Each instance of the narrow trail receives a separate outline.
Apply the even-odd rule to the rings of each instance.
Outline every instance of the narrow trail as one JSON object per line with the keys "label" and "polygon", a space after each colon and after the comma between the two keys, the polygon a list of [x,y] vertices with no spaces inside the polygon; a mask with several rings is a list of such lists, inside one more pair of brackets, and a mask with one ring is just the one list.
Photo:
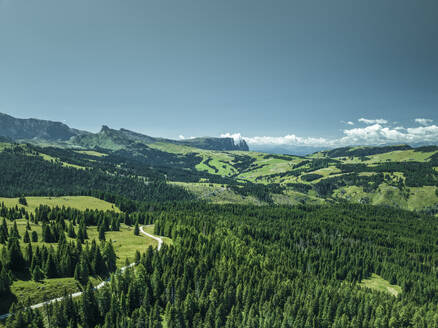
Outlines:
{"label": "narrow trail", "polygon": [[[144,231],[144,226],[141,226],[139,229],[142,234],[155,240],[158,242],[157,250],[158,252],[161,248],[163,243],[163,240],[159,237],[155,236]],[[56,298],[30,306],[32,308],[30,309],[35,309],[40,308],[46,305],[60,301],[65,297],[63,296],[64,297],[60,297]],[[101,288],[107,284],[110,280],[109,279],[105,281],[104,281],[97,285],[94,289],[97,290]],[[136,265],[136,263],[132,263],[129,265],[121,268],[120,271],[123,272],[128,268],[132,267]],[[70,294],[73,298],[81,296],[84,292],[78,292]],[[11,315],[11,313],[5,313],[7,314],[0,315],[0,320],[1,320],[5,319]]]}

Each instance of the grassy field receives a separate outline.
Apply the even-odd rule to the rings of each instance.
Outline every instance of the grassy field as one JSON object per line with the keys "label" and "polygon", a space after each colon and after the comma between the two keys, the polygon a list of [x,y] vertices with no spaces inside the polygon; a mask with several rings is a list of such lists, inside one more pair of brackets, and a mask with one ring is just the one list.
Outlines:
{"label": "grassy field", "polygon": [[286,205],[296,205],[306,203],[306,204],[319,205],[325,203],[325,200],[321,198],[316,197],[312,195],[305,194],[291,190],[287,190],[282,194],[273,194],[272,197],[273,201],[277,204]]}
{"label": "grassy field", "polygon": [[417,152],[413,150],[398,150],[400,151],[395,151],[379,154],[367,156],[368,159],[364,161],[361,160],[360,157],[338,157],[337,159],[342,161],[344,163],[356,163],[373,164],[386,162],[390,161],[401,162],[407,162],[414,161],[423,162],[428,161],[429,158],[436,153],[436,151],[430,152]]}
{"label": "grassy field", "polygon": [[196,195],[198,199],[206,200],[213,203],[220,204],[238,203],[241,204],[253,204],[258,205],[262,204],[259,200],[252,196],[247,196],[245,197],[236,193],[226,186],[219,184],[198,182],[200,183],[172,182],[171,183],[182,187]]}
{"label": "grassy field", "polygon": [[16,205],[20,207],[25,207],[29,211],[34,211],[37,206],[42,205],[47,205],[53,207],[57,206],[62,207],[62,206],[74,208],[80,210],[90,209],[94,210],[95,209],[104,211],[108,210],[112,210],[116,212],[121,212],[114,204],[101,200],[97,198],[86,196],[62,196],[60,197],[26,197],[28,205],[26,206],[20,205],[17,198],[8,198],[0,197],[0,203],[3,202],[8,207],[15,207]]}
{"label": "grassy field", "polygon": [[[127,258],[132,263],[136,251],[145,252],[149,246],[156,247],[158,243],[154,240],[143,235],[135,236],[133,232],[134,227],[121,224],[120,227],[120,231],[109,231],[105,232],[105,237],[107,241],[111,240],[117,255],[117,266],[123,267]],[[40,246],[44,245],[48,247],[52,246],[56,249],[57,243],[46,243],[42,242],[42,225],[31,223],[30,224],[32,231],[36,231],[38,235],[38,242],[31,243],[34,246]],[[94,238],[98,243],[98,233],[97,226],[87,226],[88,241],[91,242]],[[25,235],[26,227],[26,219],[16,220],[18,230],[21,236]],[[26,244],[20,239],[20,244],[24,250]],[[14,224],[8,220],[8,229]],[[68,237],[67,240],[73,240]]]}
{"label": "grassy field", "polygon": [[[45,279],[41,282],[37,282],[30,280],[26,281],[20,280],[14,282],[11,287],[11,291],[15,296],[15,301],[30,301],[30,304],[35,304],[49,300],[63,295],[64,291],[68,294],[74,293],[83,289],[79,282],[78,282],[73,278],[55,278],[51,279]],[[6,304],[0,301],[0,312],[4,313],[8,311]],[[90,277],[90,280],[94,286],[103,281],[94,277]]]}
{"label": "grassy field", "polygon": [[372,289],[378,291],[387,293],[397,297],[401,292],[402,294],[402,289],[400,286],[396,285],[392,285],[386,280],[376,274],[372,274],[371,278],[369,279],[364,279],[360,284],[360,286]]}
{"label": "grassy field", "polygon": [[[75,292],[81,290],[81,286],[72,278],[55,278],[53,279],[47,279],[38,283],[31,280],[17,280],[13,282],[11,289],[14,296],[0,301],[0,314],[7,312],[13,301],[26,301],[29,297],[31,305],[33,304],[50,299],[61,296],[65,290],[69,293]],[[106,232],[105,235],[107,241],[111,240],[117,255],[117,267],[123,267],[127,260],[132,263],[137,250],[141,253],[146,252],[149,246],[157,247],[158,241],[143,235],[136,236],[132,233],[134,228],[121,224],[120,231],[114,231]],[[44,245],[56,248],[57,243],[45,243],[41,242],[41,236],[42,230],[41,225],[31,224],[32,230],[38,232],[39,242],[31,244],[34,246],[40,246]],[[88,242],[94,239],[98,240],[98,232],[96,226],[87,226]],[[21,236],[23,236],[26,228],[26,222],[24,219],[16,220],[18,229]],[[163,242],[169,245],[172,244],[172,240],[163,236]],[[94,284],[98,284],[101,280],[95,277],[89,277]],[[153,235],[154,226],[150,225],[145,230]],[[8,222],[8,227],[12,226],[12,222]],[[22,247],[26,245],[20,240]],[[67,237],[68,240],[73,240],[71,239]]]}
{"label": "grassy field", "polygon": [[[136,237],[133,233],[134,227],[132,226],[126,226],[125,224],[121,224],[120,231],[109,231],[105,233],[105,237],[107,241],[111,240],[113,244],[117,257],[117,266],[120,267],[124,266],[127,259],[131,264],[134,260],[135,252],[138,251],[141,253],[146,252],[149,246],[157,247],[158,243],[157,241],[142,234]],[[96,226],[92,226],[87,229],[88,236],[90,240],[94,239],[98,240],[98,231]]]}
{"label": "grassy field", "polygon": [[109,155],[103,153],[92,150],[79,150],[75,152],[79,153],[84,154],[97,157],[104,157]]}

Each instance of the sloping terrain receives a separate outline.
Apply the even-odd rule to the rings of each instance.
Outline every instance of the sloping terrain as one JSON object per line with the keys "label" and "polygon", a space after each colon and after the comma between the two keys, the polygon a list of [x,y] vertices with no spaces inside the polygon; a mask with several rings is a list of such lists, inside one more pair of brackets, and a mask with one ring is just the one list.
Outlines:
{"label": "sloping terrain", "polygon": [[68,127],[65,123],[34,119],[18,119],[6,114],[0,113],[0,137],[15,141],[28,142],[34,144],[45,146],[99,148],[103,148],[113,150],[119,150],[131,146],[135,148],[136,144],[147,145],[158,142],[162,142],[179,145],[186,145],[202,149],[213,150],[236,150],[249,151],[246,141],[242,140],[236,144],[232,138],[214,138],[210,137],[196,138],[185,140],[174,140],[162,138],[155,138],[125,129],[115,130],[104,125],[99,133],[92,133],[75,129]]}
{"label": "sloping terrain", "polygon": [[[75,179],[67,188],[72,194],[85,193],[89,195],[94,185],[99,191],[108,192],[111,185],[120,189],[120,184],[108,180],[132,180],[139,187],[131,188],[132,198],[142,199],[147,193],[151,199],[160,196],[152,190],[140,197],[137,189],[152,189],[151,182],[171,190],[180,190],[174,194],[185,199],[191,197],[219,203],[228,202],[262,204],[273,203],[286,204],[335,202],[340,201],[387,206],[438,213],[438,147],[430,146],[415,148],[408,145],[395,145],[379,147],[346,147],[318,152],[305,157],[262,153],[249,151],[245,142],[235,144],[232,138],[198,138],[180,141],[152,137],[124,129],[117,130],[104,126],[99,133],[90,133],[69,128],[61,123],[31,119],[23,120],[2,114],[0,121],[6,128],[1,129],[0,157],[5,173],[0,182],[4,187],[0,196],[18,196],[22,193],[38,196],[58,192],[60,182]],[[18,179],[10,171],[27,170],[30,166],[43,168],[51,174],[31,187],[23,177]],[[11,140],[31,142],[35,145],[16,144]],[[64,179],[55,183],[53,176],[64,175]],[[49,186],[52,182],[59,186]]]}

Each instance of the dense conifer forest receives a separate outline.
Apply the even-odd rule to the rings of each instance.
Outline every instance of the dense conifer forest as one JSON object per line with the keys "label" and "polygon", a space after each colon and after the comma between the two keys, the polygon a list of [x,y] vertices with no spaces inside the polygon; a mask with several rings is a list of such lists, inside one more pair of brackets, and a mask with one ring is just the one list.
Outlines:
{"label": "dense conifer forest", "polygon": [[[156,234],[171,237],[174,246],[164,246],[160,252],[150,249],[138,258],[138,266],[114,277],[109,285],[95,292],[90,284],[80,299],[67,298],[40,311],[14,307],[15,315],[7,320],[8,327],[42,327],[45,319],[53,327],[314,327],[438,327],[438,231],[437,218],[388,208],[346,204],[342,205],[285,207],[219,206],[195,203],[165,203],[146,214],[134,213],[130,216],[154,219]],[[372,290],[359,285],[363,279],[370,277],[372,273],[378,274],[403,290],[397,296]]]}
{"label": "dense conifer forest", "polygon": [[[0,152],[0,196],[19,197],[17,206],[9,207],[0,202],[0,242],[3,246],[0,258],[0,297],[11,297],[11,284],[18,279],[38,281],[55,278],[74,278],[85,291],[80,297],[73,298],[66,293],[62,301],[32,310],[26,302],[13,303],[5,323],[7,327],[99,328],[194,327],[313,327],[380,327],[438,327],[438,219],[432,209],[415,212],[386,207],[327,201],[325,205],[280,206],[273,203],[272,195],[282,193],[286,187],[327,196],[338,186],[354,184],[368,190],[377,190],[382,182],[406,190],[418,184],[436,186],[436,154],[427,162],[391,162],[374,165],[369,176],[360,173],[372,169],[360,163],[347,164],[331,158],[307,159],[293,166],[287,174],[301,176],[303,182],[285,185],[244,182],[204,172],[193,173],[188,167],[200,162],[195,157],[180,165],[146,165],[146,160],[122,152],[107,154],[99,158],[70,150],[51,148],[42,149],[29,145],[13,145]],[[135,265],[121,273],[116,267],[117,253],[104,233],[118,230],[122,224],[132,227],[132,234],[138,237],[141,225],[154,224],[155,234],[170,238],[173,242],[162,247],[160,251],[150,248],[145,252],[135,254]],[[205,179],[225,184],[237,194],[255,197],[264,202],[264,206],[233,204],[216,205],[200,201],[184,188],[167,182],[170,176],[186,181]],[[112,203],[122,212],[78,209],[41,205],[30,211],[26,196],[90,195]],[[263,168],[240,154],[235,164],[242,172]],[[327,177],[311,172],[335,165],[341,176]],[[91,276],[111,281],[96,291],[91,282]],[[376,277],[389,286],[382,291],[366,283]],[[25,232],[18,232],[16,221],[25,219],[28,223]],[[387,179],[388,172],[403,172],[404,179]],[[86,228],[96,227],[98,239],[89,239]],[[42,228],[41,238],[30,228],[29,222]],[[265,155],[267,159],[282,160],[283,156]],[[178,160],[169,155],[167,161]]]}

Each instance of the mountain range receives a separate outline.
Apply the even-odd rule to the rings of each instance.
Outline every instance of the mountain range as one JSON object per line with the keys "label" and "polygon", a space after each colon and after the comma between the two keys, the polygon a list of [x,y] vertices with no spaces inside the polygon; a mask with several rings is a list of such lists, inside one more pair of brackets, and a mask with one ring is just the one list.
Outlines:
{"label": "mountain range", "polygon": [[209,150],[234,150],[249,151],[248,145],[243,139],[236,143],[233,138],[225,138],[205,137],[195,138],[184,140],[175,140],[163,138],[155,138],[125,129],[116,130],[112,129],[107,126],[103,126],[100,132],[96,133],[75,129],[68,126],[64,123],[37,119],[32,118],[28,119],[20,119],[0,112],[0,137],[8,138],[13,141],[27,142],[35,144],[68,147],[103,148],[114,150],[121,149],[134,143],[139,142],[146,145],[161,142],[183,145]]}
{"label": "mountain range", "polygon": [[[71,170],[97,171],[101,174],[100,181],[118,176],[122,178],[131,177],[141,181],[160,181],[168,186],[176,186],[183,189],[194,197],[214,203],[277,204],[323,204],[329,202],[348,202],[387,206],[438,214],[438,146],[413,147],[409,145],[365,146],[345,147],[314,152],[304,156],[277,154],[250,151],[244,140],[236,144],[232,138],[197,138],[186,140],[176,140],[152,137],[125,129],[116,130],[104,125],[97,134],[72,128],[62,123],[33,119],[17,119],[5,114],[0,114],[0,167],[3,173],[3,181],[0,175],[0,196],[14,196],[22,194],[52,194],[59,186],[59,180],[48,183],[50,176],[37,180],[30,187],[27,181],[37,179],[36,173],[29,169],[33,164],[38,173],[56,168],[58,176],[83,174]],[[75,178],[72,183],[75,193],[90,192]],[[23,186],[17,185],[16,178],[24,172],[30,175],[23,178]],[[18,154],[12,160],[10,152]],[[14,171],[21,165],[21,171]],[[13,166],[10,161],[17,161]],[[105,183],[102,188],[109,187]]]}

